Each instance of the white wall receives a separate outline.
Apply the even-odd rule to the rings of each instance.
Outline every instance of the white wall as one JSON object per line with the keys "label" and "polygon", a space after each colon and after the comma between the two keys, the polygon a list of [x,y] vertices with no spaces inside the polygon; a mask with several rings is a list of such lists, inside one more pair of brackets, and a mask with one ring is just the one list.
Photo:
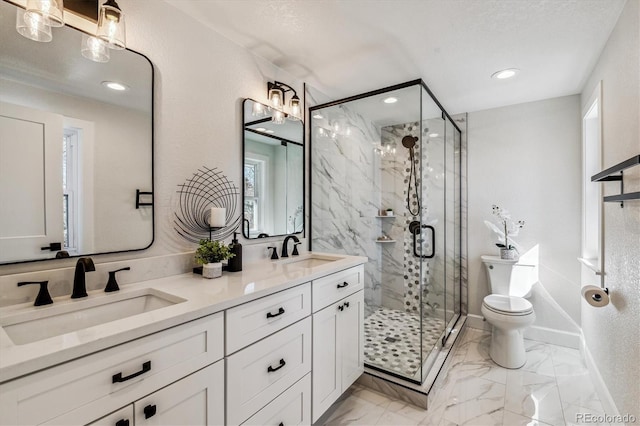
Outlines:
{"label": "white wall", "polygon": [[[242,165],[242,99],[249,97],[262,102],[266,101],[266,82],[274,80],[286,82],[302,94],[302,82],[295,79],[274,65],[256,56],[207,27],[183,14],[180,10],[162,1],[152,0],[119,0],[119,5],[126,14],[128,47],[147,56],[155,66],[155,124],[155,212],[156,216],[155,241],[150,249],[140,252],[100,256],[93,259],[98,262],[156,256],[193,250],[195,245],[184,242],[174,231],[172,219],[175,206],[177,185],[182,183],[201,166],[216,167],[241,189]],[[0,275],[72,265],[75,261],[71,260],[0,266]],[[267,255],[260,246],[255,253],[260,256]],[[247,254],[249,241],[244,240],[245,258]],[[241,209],[241,195],[238,195],[238,209]],[[267,244],[269,240],[260,243]]]}
{"label": "white wall", "polygon": [[[580,254],[581,175],[580,104],[578,95],[570,96],[469,113],[468,118],[468,174],[469,314],[480,315],[482,300],[489,292],[488,282],[480,258],[484,254],[498,254],[493,235],[484,224],[484,220],[492,220],[491,207],[495,204],[510,211],[514,220],[525,220],[526,224],[516,241],[527,251],[539,244],[539,279],[544,288],[576,324],[580,321],[580,271],[577,259]],[[577,327],[545,299],[545,292],[536,287],[531,298],[537,317],[534,325],[559,330],[577,332]]]}
{"label": "white wall", "polygon": [[[595,309],[582,302],[582,326],[587,346],[620,413],[629,413],[640,419],[640,201],[628,201],[621,209],[618,203],[605,203],[604,216],[605,284],[610,289],[611,303],[606,307]],[[602,81],[602,118],[603,167],[607,168],[640,153],[640,1],[628,0],[623,12],[582,92],[582,102],[586,103],[597,84]],[[625,192],[640,191],[640,166],[624,171]],[[619,191],[618,183],[601,183],[605,195],[612,195]]]}

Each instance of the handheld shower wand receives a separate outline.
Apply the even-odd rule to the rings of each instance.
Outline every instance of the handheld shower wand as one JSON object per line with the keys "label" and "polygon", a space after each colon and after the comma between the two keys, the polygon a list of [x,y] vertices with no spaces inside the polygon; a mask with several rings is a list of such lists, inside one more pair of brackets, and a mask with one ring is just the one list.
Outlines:
{"label": "handheld shower wand", "polygon": [[[418,191],[418,183],[415,165],[415,160],[414,147],[419,138],[409,135],[408,135],[402,138],[402,145],[409,150],[410,166],[408,181],[406,203],[407,201],[407,209],[412,216],[419,216],[421,208],[420,201],[420,197]],[[415,212],[411,205],[411,196],[412,176],[413,178],[413,187],[417,203]]]}

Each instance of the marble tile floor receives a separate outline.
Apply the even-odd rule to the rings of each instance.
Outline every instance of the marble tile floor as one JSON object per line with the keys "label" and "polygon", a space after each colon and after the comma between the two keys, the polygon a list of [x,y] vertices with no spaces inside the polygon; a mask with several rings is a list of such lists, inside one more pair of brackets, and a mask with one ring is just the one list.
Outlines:
{"label": "marble tile floor", "polygon": [[420,373],[421,358],[422,354],[426,357],[444,330],[444,321],[434,317],[425,317],[422,323],[422,353],[420,349],[420,318],[419,314],[384,308],[378,308],[364,320],[364,350],[365,362],[370,365],[408,377],[412,378]]}
{"label": "marble tile floor", "polygon": [[576,414],[581,413],[604,415],[603,409],[578,350],[526,340],[527,362],[521,369],[513,370],[502,368],[491,361],[488,353],[490,332],[467,328],[454,351],[451,366],[429,409],[426,411],[359,385],[352,386],[339,401],[335,403],[316,425],[434,425],[439,426],[462,425],[549,425],[553,426],[586,424],[578,421]]}

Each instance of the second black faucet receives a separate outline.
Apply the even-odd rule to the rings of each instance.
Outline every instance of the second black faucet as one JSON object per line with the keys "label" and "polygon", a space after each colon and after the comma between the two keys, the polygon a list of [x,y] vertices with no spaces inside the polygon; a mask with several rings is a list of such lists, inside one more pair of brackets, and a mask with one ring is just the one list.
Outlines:
{"label": "second black faucet", "polygon": [[298,255],[297,246],[300,242],[298,238],[294,235],[289,235],[284,239],[282,247],[281,256],[282,257],[284,258],[289,256],[288,251],[288,243],[290,239],[293,239],[294,243],[294,249],[292,253],[292,255]]}

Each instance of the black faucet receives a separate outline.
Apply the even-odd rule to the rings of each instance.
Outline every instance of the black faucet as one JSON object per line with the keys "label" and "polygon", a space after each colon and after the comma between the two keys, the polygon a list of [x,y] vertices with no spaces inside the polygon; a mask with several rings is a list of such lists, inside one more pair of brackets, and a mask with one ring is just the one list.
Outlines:
{"label": "black faucet", "polygon": [[[284,240],[282,247],[282,252],[281,257],[286,258],[284,257],[289,257],[288,252],[288,243],[290,239],[293,239],[295,243],[299,243],[300,242],[298,238],[294,235],[288,235]],[[294,250],[294,255],[296,255],[298,250]],[[294,243],[294,247],[295,249],[295,245]]]}
{"label": "black faucet", "polygon": [[71,297],[73,299],[87,297],[85,276],[85,272],[95,271],[95,266],[91,258],[83,257],[78,259],[76,265],[73,286],[73,291]]}

